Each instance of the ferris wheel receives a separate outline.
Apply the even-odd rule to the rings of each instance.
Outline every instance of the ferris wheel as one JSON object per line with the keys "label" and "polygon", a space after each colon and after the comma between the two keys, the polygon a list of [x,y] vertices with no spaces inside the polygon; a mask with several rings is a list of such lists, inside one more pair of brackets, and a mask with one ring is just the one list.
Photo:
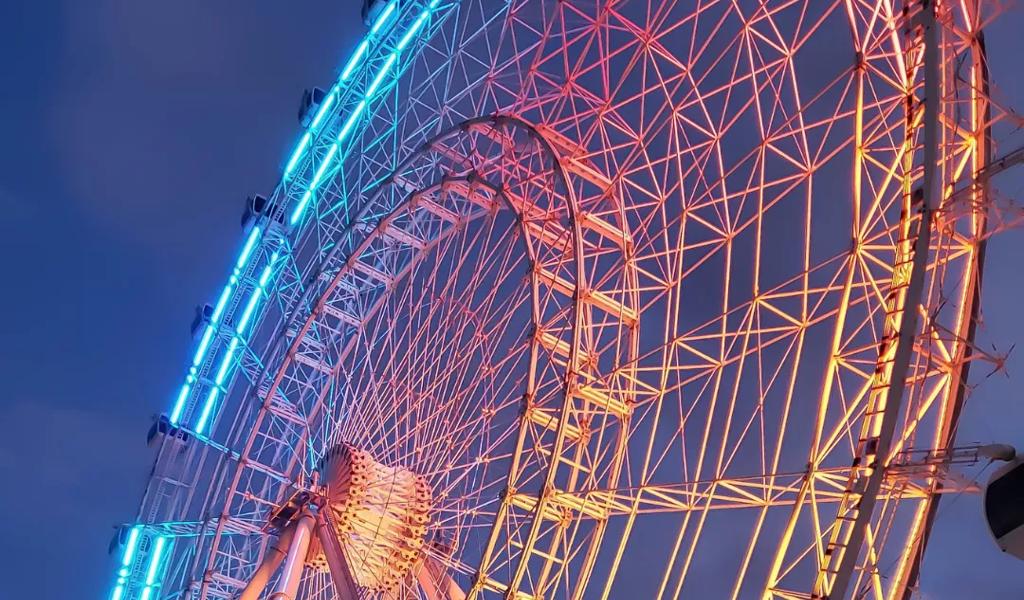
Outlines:
{"label": "ferris wheel", "polygon": [[958,489],[938,463],[951,454],[970,364],[984,245],[992,227],[986,179],[992,172],[992,128],[1005,114],[989,97],[983,29],[992,17],[979,1],[820,0],[657,2],[391,0],[367,3],[368,32],[331,86],[305,96],[301,134],[273,193],[247,204],[244,241],[226,286],[196,317],[194,358],[150,437],[157,458],[136,519],[119,531],[113,600],[394,598],[909,598],[941,495]]}

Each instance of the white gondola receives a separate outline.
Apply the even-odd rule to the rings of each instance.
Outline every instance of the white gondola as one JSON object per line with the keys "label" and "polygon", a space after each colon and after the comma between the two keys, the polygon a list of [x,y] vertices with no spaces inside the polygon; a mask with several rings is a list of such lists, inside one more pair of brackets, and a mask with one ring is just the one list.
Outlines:
{"label": "white gondola", "polygon": [[1010,461],[993,474],[985,489],[983,506],[988,527],[1001,550],[1020,559],[1024,559],[1024,459],[1017,457]]}

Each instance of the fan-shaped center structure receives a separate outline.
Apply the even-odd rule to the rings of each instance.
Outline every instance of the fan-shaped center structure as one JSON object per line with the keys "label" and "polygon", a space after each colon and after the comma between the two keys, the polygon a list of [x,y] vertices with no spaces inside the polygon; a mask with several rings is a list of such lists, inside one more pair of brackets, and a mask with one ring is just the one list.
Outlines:
{"label": "fan-shaped center structure", "polygon": [[[320,482],[326,489],[323,506],[318,508],[332,512],[333,533],[341,543],[356,583],[361,587],[380,592],[392,592],[409,573],[420,558],[431,510],[431,491],[426,479],[405,468],[386,466],[376,461],[370,453],[347,445],[340,445],[325,455]],[[309,562],[325,571],[330,569],[323,549],[313,547]]]}

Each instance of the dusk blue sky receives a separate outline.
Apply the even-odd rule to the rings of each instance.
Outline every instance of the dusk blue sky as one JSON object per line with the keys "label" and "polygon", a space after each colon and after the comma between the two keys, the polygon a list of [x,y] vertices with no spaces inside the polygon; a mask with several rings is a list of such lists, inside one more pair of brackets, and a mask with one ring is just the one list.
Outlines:
{"label": "dusk blue sky", "polygon": [[[304,87],[328,84],[363,32],[357,0],[247,1],[51,0],[0,3],[0,240],[4,258],[4,282],[0,296],[0,422],[5,428],[0,440],[0,509],[6,528],[0,547],[1,598],[65,599],[106,598],[112,574],[107,548],[116,524],[133,517],[152,457],[144,441],[153,416],[169,407],[191,348],[189,329],[193,308],[218,290],[240,243],[239,217],[246,194],[271,191],[297,133],[296,110]],[[999,554],[983,528],[979,497],[963,496],[943,502],[924,572],[924,598],[1024,598],[1024,564]],[[964,418],[960,441],[1006,441],[1024,448],[1024,348],[1017,348],[1008,362],[1009,378],[980,364],[971,374],[978,387]],[[1003,351],[1024,343],[1021,264],[1024,259],[1024,234],[1019,229],[992,242],[985,277],[984,323],[978,343]],[[1020,64],[1024,21],[1018,10],[989,32],[996,97],[1024,109]],[[1001,179],[1003,195],[1024,199],[1024,175]]]}

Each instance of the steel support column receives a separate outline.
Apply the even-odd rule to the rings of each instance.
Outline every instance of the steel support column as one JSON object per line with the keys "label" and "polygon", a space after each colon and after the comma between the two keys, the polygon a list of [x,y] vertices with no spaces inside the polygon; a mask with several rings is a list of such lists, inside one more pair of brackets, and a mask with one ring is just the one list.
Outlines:
{"label": "steel support column", "polygon": [[339,541],[334,534],[336,530],[330,518],[329,508],[323,508],[317,513],[316,534],[320,542],[326,557],[336,595],[339,600],[358,600],[358,590]]}
{"label": "steel support column", "polygon": [[263,560],[237,600],[256,600],[261,596],[274,572],[279,568],[291,544],[294,532],[294,526],[290,525],[283,530],[278,538],[268,549],[264,556]]}
{"label": "steel support column", "polygon": [[293,535],[284,564],[283,570],[274,593],[270,595],[269,600],[296,600],[298,589],[315,522],[314,518],[311,514],[307,513],[301,516],[293,526]]}
{"label": "steel support column", "polygon": [[[923,0],[920,21],[923,52],[924,105],[922,151],[923,166],[921,203],[917,234],[914,240],[911,269],[904,296],[889,380],[880,409],[880,422],[872,426],[875,444],[866,457],[866,479],[849,499],[855,519],[844,543],[833,547],[833,552],[819,574],[812,597],[839,600],[845,598],[855,570],[859,564],[862,546],[869,537],[878,492],[886,473],[888,456],[905,393],[906,380],[918,327],[918,307],[921,303],[928,260],[934,214],[941,204],[941,190],[939,154],[940,66],[938,26],[936,19],[936,4],[934,0]],[[829,583],[828,570],[834,561],[835,572]]]}

